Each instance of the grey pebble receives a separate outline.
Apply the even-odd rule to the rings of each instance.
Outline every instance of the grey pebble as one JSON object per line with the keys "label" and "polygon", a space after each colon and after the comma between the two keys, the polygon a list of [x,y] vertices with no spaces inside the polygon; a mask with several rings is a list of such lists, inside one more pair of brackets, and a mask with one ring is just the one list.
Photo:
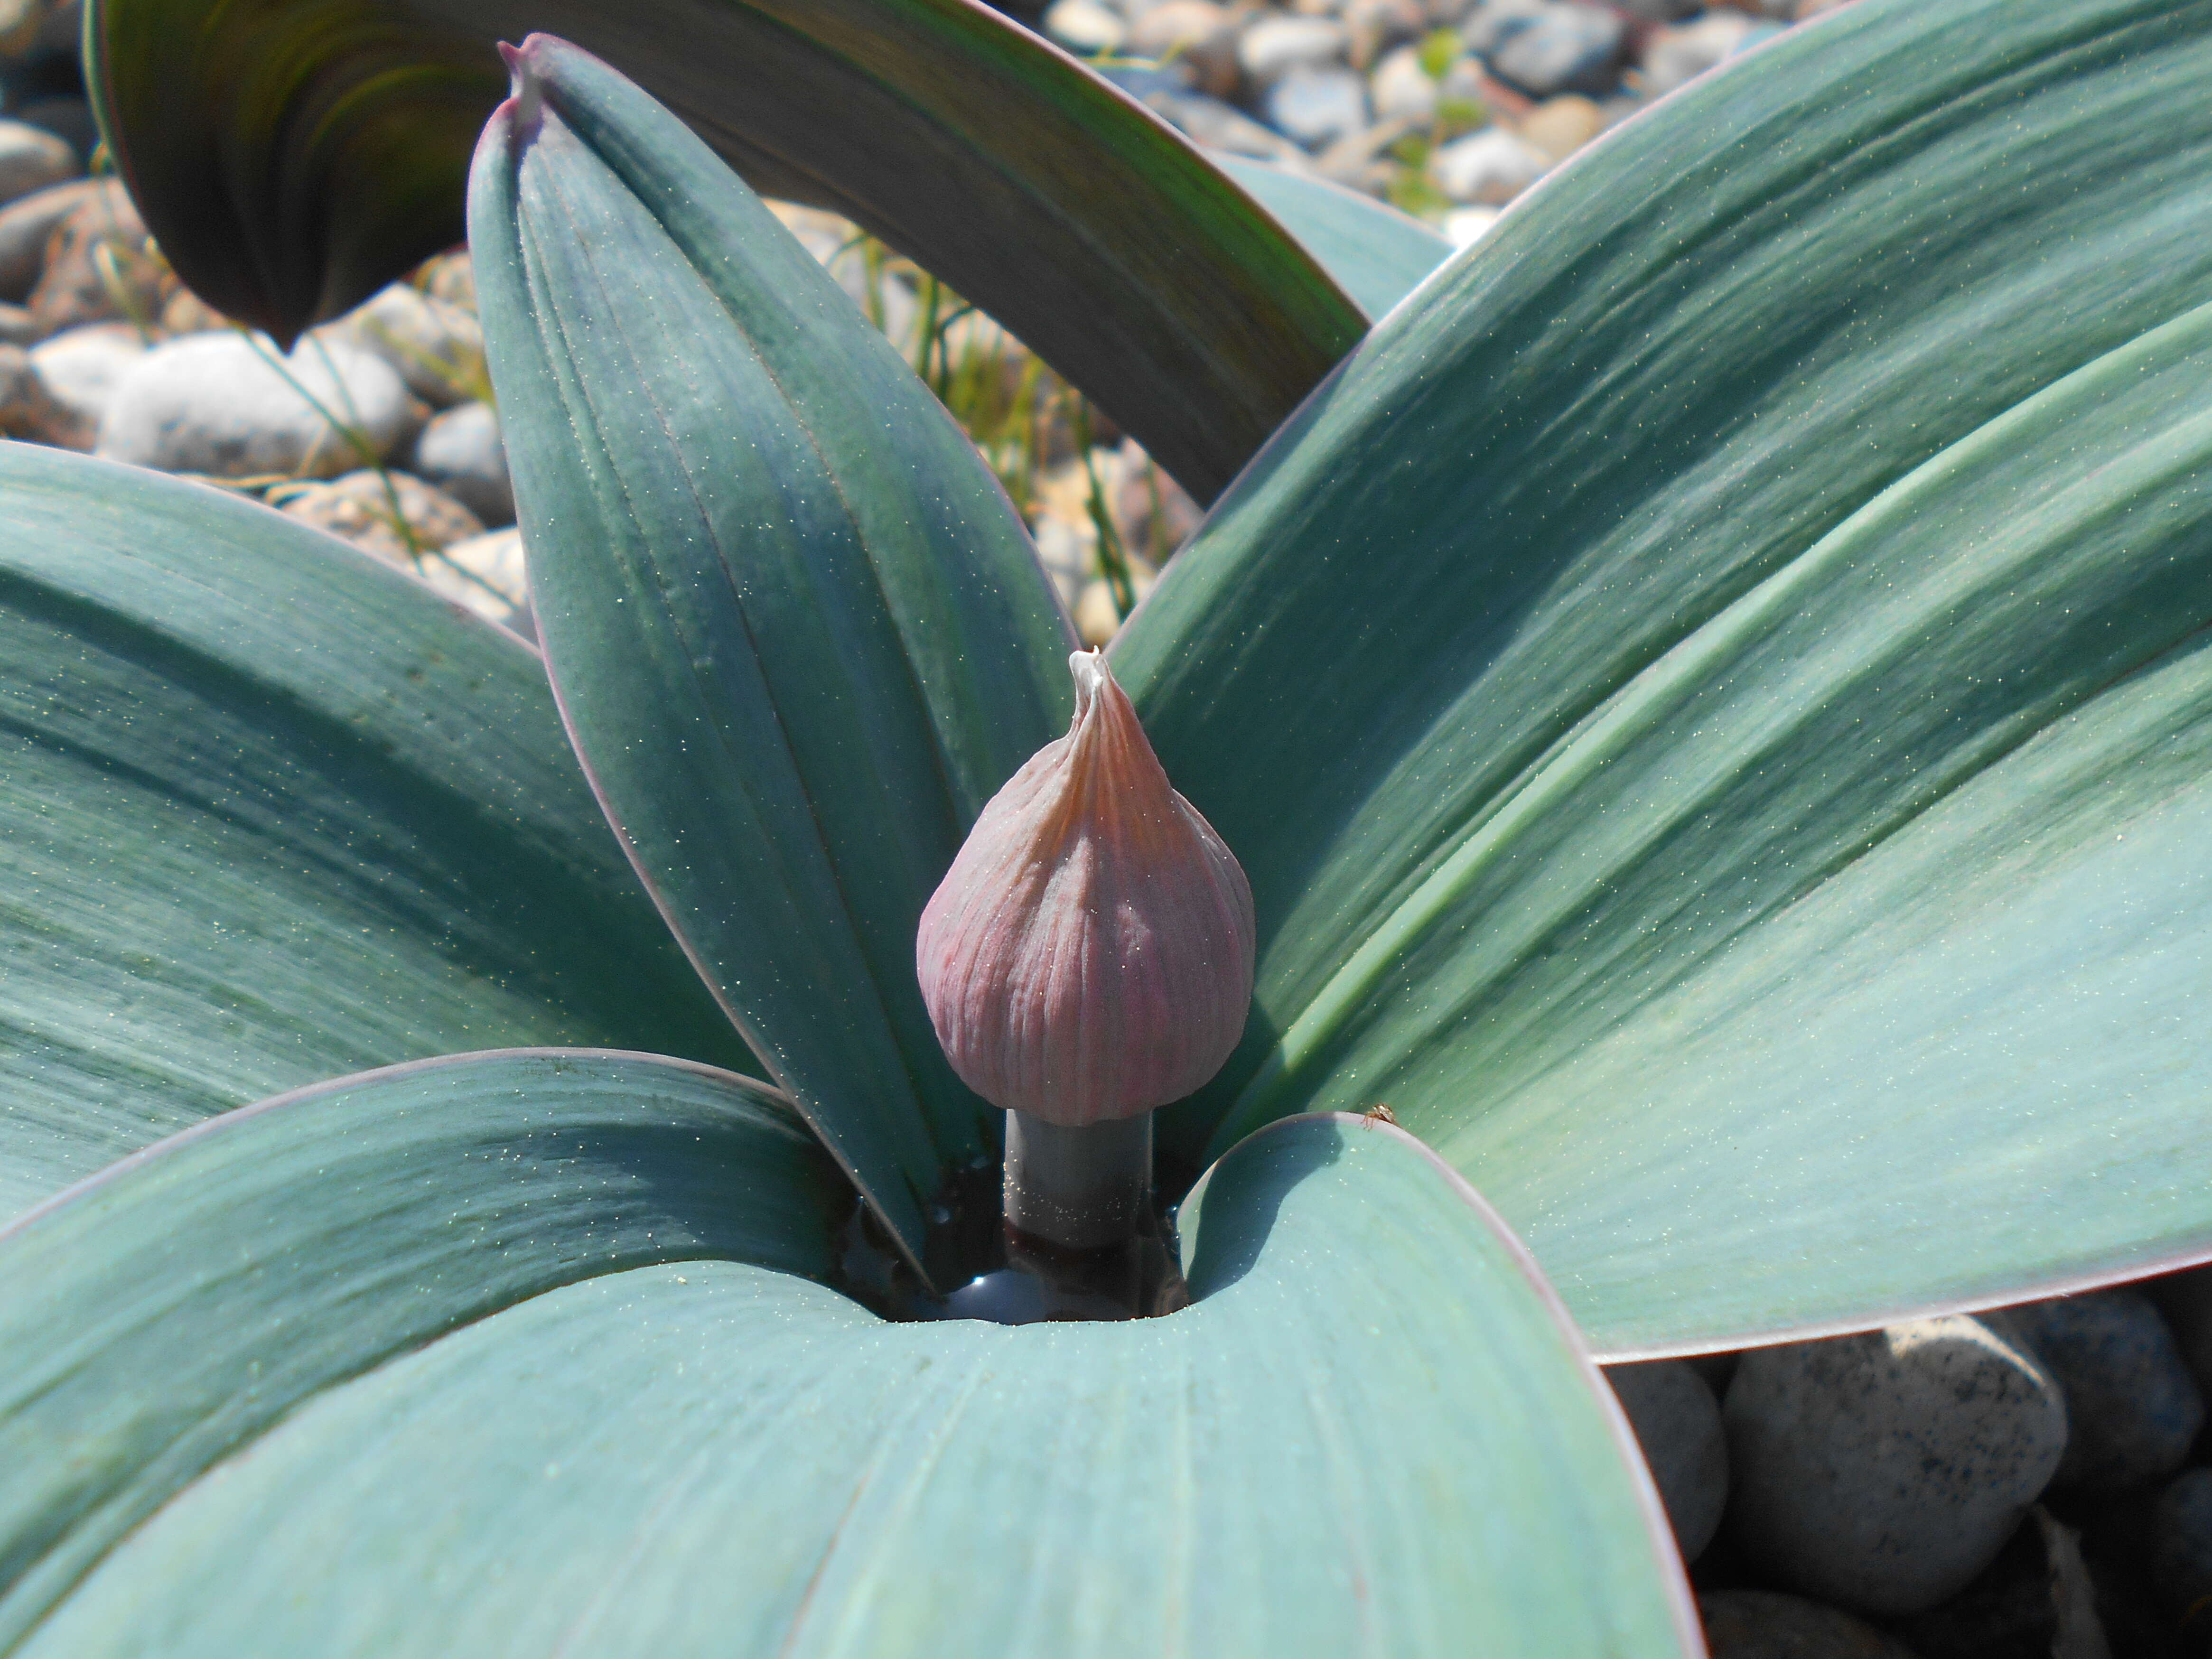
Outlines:
{"label": "grey pebble", "polygon": [[42,272],[46,246],[53,231],[82,204],[100,190],[100,180],[80,179],[41,190],[0,209],[0,299],[16,303],[27,300]]}
{"label": "grey pebble", "polygon": [[1684,1361],[1694,1369],[1713,1391],[1717,1398],[1723,1397],[1741,1358],[1741,1353],[1735,1352],[1724,1352],[1692,1356]]}
{"label": "grey pebble", "polygon": [[1044,32],[1054,40],[1074,52],[1085,55],[1113,52],[1120,49],[1127,37],[1127,25],[1112,9],[1094,0],[1058,0],[1045,10],[1042,21]]}
{"label": "grey pebble", "polygon": [[2154,1587],[2172,1613],[2182,1616],[2212,1595],[2212,1469],[2199,1468],[2185,1471],[2161,1492],[2152,1510],[2150,1568]]}
{"label": "grey pebble", "polygon": [[2145,1282],[2140,1286],[2158,1305],[2177,1341],[2179,1351],[2202,1392],[2212,1395],[2212,1266],[2189,1269]]}
{"label": "grey pebble", "polygon": [[1489,57],[1492,70],[1501,78],[1540,98],[1571,91],[1602,96],[1616,84],[1624,43],[1624,27],[1620,18],[1608,9],[1561,0],[1504,32]]}
{"label": "grey pebble", "polygon": [[474,396],[485,374],[482,330],[477,318],[404,283],[390,284],[343,317],[316,331],[319,337],[348,345],[383,360],[398,374],[409,391],[434,409],[449,408]]}
{"label": "grey pebble", "polygon": [[148,346],[137,330],[129,324],[106,323],[84,325],[54,335],[30,349],[30,362],[55,404],[68,415],[67,423],[47,435],[46,441],[68,448],[88,449],[118,386],[146,356]]}
{"label": "grey pebble", "polygon": [[1156,93],[1142,100],[1201,146],[1224,150],[1231,154],[1303,167],[1306,160],[1302,151],[1282,135],[1215,99],[1200,94]]}
{"label": "grey pebble", "polygon": [[1549,167],[1548,158],[1512,133],[1493,126],[1443,144],[1432,156],[1430,167],[1438,186],[1452,201],[1471,204],[1503,204],[1540,178]]}
{"label": "grey pebble", "polygon": [[1759,25],[1742,12],[1717,9],[1680,27],[1656,30],[1645,46],[1642,64],[1642,88],[1648,95],[1657,96],[1670,92],[1718,64],[1746,43]]}
{"label": "grey pebble", "polygon": [[323,530],[401,568],[415,569],[419,551],[440,549],[483,536],[483,526],[460,504],[431,485],[404,471],[362,469],[327,482],[300,482],[270,489],[266,501],[286,515]]}
{"label": "grey pebble", "polygon": [[1365,129],[1368,125],[1368,100],[1365,79],[1349,69],[1292,69],[1272,87],[1266,97],[1267,115],[1274,126],[1293,140],[1309,149],[1316,149]]}
{"label": "grey pebble", "polygon": [[489,404],[471,401],[439,414],[427,424],[415,447],[412,471],[461,502],[489,528],[513,524],[515,515],[511,481],[496,415]]}
{"label": "grey pebble", "polygon": [[1992,1560],[2059,1464],[2067,1443],[2067,1416],[2061,1389],[2031,1353],[1977,1320],[1954,1315],[1861,1334],[1750,1352],[1741,1358],[1723,1407],[1734,1482],[1728,1525],[1746,1553],[1789,1588],[1860,1611],[1898,1614],[1926,1609],[1957,1593]]}
{"label": "grey pebble", "polygon": [[[106,458],[164,470],[232,477],[276,474],[330,477],[384,458],[416,430],[416,416],[404,382],[386,362],[342,343],[302,342],[278,369],[241,335],[227,331],[185,336],[149,350],[116,387],[100,426],[97,453]],[[360,429],[372,453],[367,457],[329,424],[315,403]]]}
{"label": "grey pebble", "polygon": [[30,362],[27,354],[18,345],[0,343],[0,435],[52,443],[55,430],[67,428],[74,418],[57,405]]}
{"label": "grey pebble", "polygon": [[1607,1366],[1606,1375],[1633,1428],[1664,1504],[1685,1563],[1693,1563],[1703,1553],[1719,1528],[1729,1492],[1729,1456],[1719,1407],[1710,1388],[1692,1365],[1678,1359]]}
{"label": "grey pebble", "polygon": [[80,159],[89,157],[100,141],[97,123],[87,100],[65,94],[33,99],[10,109],[11,117],[48,132],[64,141]]}
{"label": "grey pebble", "polygon": [[1265,14],[1246,28],[1238,42],[1238,63],[1255,86],[1267,87],[1297,68],[1318,69],[1341,60],[1349,41],[1346,29],[1332,19],[1281,13]]}
{"label": "grey pebble", "polygon": [[1418,47],[1407,45],[1389,52],[1378,63],[1371,76],[1371,91],[1376,113],[1382,120],[1425,124],[1434,119],[1439,99],[1439,88],[1421,66]]}
{"label": "grey pebble", "polygon": [[1698,1595],[1698,1607],[1704,1623],[1711,1659],[1918,1659],[1913,1652],[1873,1626],[1838,1610],[1789,1595],[1759,1590],[1726,1590]]}
{"label": "grey pebble", "polygon": [[2161,1480],[2182,1467],[2205,1419],[2204,1401],[2176,1342],[2152,1300],[2137,1289],[2120,1288],[2006,1309],[2001,1317],[2031,1346],[2065,1392],[2070,1429],[2068,1449],[2053,1479],[2054,1486],[2116,1491]]}
{"label": "grey pebble", "polygon": [[64,140],[42,129],[16,120],[0,118],[0,203],[10,203],[45,188],[73,179],[82,170],[76,152]]}
{"label": "grey pebble", "polygon": [[1898,1621],[1893,1629],[1923,1659],[2112,1659],[2099,1610],[2096,1589],[2079,1547],[2079,1534],[2058,1522],[2039,1504],[1987,1567],[1959,1595],[1930,1609]]}
{"label": "grey pebble", "polygon": [[421,562],[419,577],[442,596],[531,641],[538,638],[528,597],[526,562],[520,531],[509,527],[446,546],[438,555]]}

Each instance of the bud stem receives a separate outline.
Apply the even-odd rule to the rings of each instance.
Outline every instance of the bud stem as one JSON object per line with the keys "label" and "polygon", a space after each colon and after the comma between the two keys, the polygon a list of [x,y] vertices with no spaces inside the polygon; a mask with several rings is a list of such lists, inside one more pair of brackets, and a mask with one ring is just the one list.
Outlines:
{"label": "bud stem", "polygon": [[1152,1113],[1078,1127],[1061,1127],[1017,1109],[1007,1111],[1003,1212],[1015,1231],[1063,1249],[1085,1251],[1118,1244],[1138,1236],[1148,1215],[1152,1177],[1153,1145]]}

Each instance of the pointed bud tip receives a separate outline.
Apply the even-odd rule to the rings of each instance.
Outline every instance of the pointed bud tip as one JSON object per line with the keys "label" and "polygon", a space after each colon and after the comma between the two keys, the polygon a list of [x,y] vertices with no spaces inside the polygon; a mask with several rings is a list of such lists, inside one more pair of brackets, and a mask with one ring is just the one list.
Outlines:
{"label": "pointed bud tip", "polygon": [[546,45],[556,39],[541,32],[527,35],[520,47],[502,40],[495,44],[510,80],[510,96],[492,116],[495,122],[505,119],[515,144],[526,143],[535,136],[540,125],[544,95],[543,59]]}
{"label": "pointed bud tip", "polygon": [[1256,935],[1250,889],[1239,865],[1205,819],[1170,785],[1102,652],[1079,652],[1069,658],[1078,708],[1068,735],[1044,746],[988,803],[924,913],[917,938],[917,975],[939,1040],[957,1073],[990,1103],[1068,1127],[1134,1116],[1192,1093],[1213,1076],[1243,1035],[1252,989]]}
{"label": "pointed bud tip", "polygon": [[1101,686],[1111,678],[1110,670],[1106,663],[1103,647],[1073,652],[1068,658],[1068,666],[1074,684],[1076,695],[1076,718],[1079,720],[1087,710]]}

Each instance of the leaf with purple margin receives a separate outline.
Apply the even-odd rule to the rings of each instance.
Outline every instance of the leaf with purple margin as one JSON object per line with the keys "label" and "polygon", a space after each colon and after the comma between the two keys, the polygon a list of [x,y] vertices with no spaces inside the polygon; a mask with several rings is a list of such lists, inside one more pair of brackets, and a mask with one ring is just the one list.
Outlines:
{"label": "leaf with purple margin", "polygon": [[[1279,1124],[1232,1152],[1190,1202],[1193,1306],[1169,1317],[1103,1325],[885,1324],[820,1284],[826,1170],[735,1081],[636,1058],[483,1056],[353,1083],[210,1126],[76,1193],[0,1239],[0,1342],[30,1358],[0,1376],[0,1638],[27,1659],[158,1650],[173,1659],[301,1652],[403,1657],[486,1651],[907,1656],[1153,1652],[1682,1659],[1700,1650],[1679,1559],[1614,1401],[1526,1257],[1462,1182],[1398,1131],[1341,1118]],[[98,1310],[53,1346],[54,1309]]]}
{"label": "leaf with purple margin", "polygon": [[536,36],[516,55],[520,94],[489,127],[476,173],[471,240],[548,664],[580,756],[671,926],[756,1050],[918,1259],[926,1212],[951,1173],[996,1155],[999,1115],[957,1081],[939,1048],[915,981],[913,939],[921,909],[985,799],[1066,721],[1070,634],[1018,518],[973,447],[889,345],[763,204],[675,118],[588,53]]}
{"label": "leaf with purple margin", "polygon": [[744,1051],[640,890],[567,745],[538,653],[362,551],[234,495],[60,452],[9,442],[0,450],[0,1218],[149,1141],[263,1095],[338,1073],[489,1042],[643,1045],[713,1060],[741,1060]]}
{"label": "leaf with purple margin", "polygon": [[1561,168],[1380,328],[1262,454],[1127,628],[1114,654],[1170,773],[1243,860],[1261,914],[1259,991],[1244,1048],[1165,1133],[1190,1156],[1276,1114],[1382,1100],[1474,1179],[1531,1246],[1601,1352],[1693,1351],[2017,1298],[2212,1255],[2208,1051],[2184,1011],[2212,996],[2212,915],[2197,852],[2212,833],[2203,646],[2212,606],[2212,4],[2090,0],[2043,5],[1861,0],[1663,100]]}

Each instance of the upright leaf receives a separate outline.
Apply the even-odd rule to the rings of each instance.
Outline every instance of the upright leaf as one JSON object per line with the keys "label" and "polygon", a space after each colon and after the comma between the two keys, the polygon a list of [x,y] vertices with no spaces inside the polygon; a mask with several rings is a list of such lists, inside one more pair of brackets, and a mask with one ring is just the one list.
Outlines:
{"label": "upright leaf", "polygon": [[1462,1184],[1391,1128],[1331,1119],[1276,1127],[1227,1158],[1192,1204],[1194,1307],[1168,1318],[1109,1325],[886,1324],[805,1276],[821,1260],[823,1211],[794,1147],[729,1079],[655,1075],[642,1059],[482,1056],[237,1115],[107,1176],[0,1239],[0,1338],[28,1359],[0,1374],[0,1554],[3,1631],[21,1655],[398,1656],[556,1650],[572,1656],[1235,1653],[1657,1659],[1698,1651],[1680,1566],[1616,1407],[1525,1258]]}
{"label": "upright leaf", "polygon": [[2212,1074],[2172,1000],[2212,990],[2212,921],[2179,842],[2203,817],[2195,637],[2212,617],[2212,513],[2203,483],[2212,423],[2212,105],[2188,92],[2212,74],[2212,4],[2075,0],[2039,7],[1865,0],[1665,103],[1565,168],[1376,333],[1264,454],[1128,629],[1115,655],[1170,771],[1245,861],[1261,915],[1261,989],[1245,1048],[1177,1127],[1193,1143],[1289,1110],[1383,1100],[1484,1185],[1605,1350],[1692,1347],[1990,1301],[2212,1253],[2212,1204],[2191,1173],[2212,1150],[2201,1104]]}
{"label": "upright leaf", "polygon": [[921,908],[983,803],[1022,761],[1066,725],[1069,634],[1018,518],[967,440],[884,340],[768,210],[672,115],[586,53],[536,36],[517,58],[518,95],[491,124],[477,167],[471,226],[490,354],[528,545],[538,624],[575,744],[667,920],[765,1061],[917,1254],[922,1211],[949,1170],[995,1152],[996,1115],[960,1084],[939,1051],[916,984],[913,942]]}
{"label": "upright leaf", "polygon": [[492,44],[545,29],[598,52],[669,104],[763,192],[835,208],[909,255],[1000,320],[1091,396],[1200,500],[1210,499],[1364,329],[1364,319],[1311,257],[1165,123],[1069,58],[975,0],[94,0],[87,6],[88,79],[108,139],[148,223],[180,275],[210,303],[285,337],[351,305],[460,234],[466,158],[502,83]]}
{"label": "upright leaf", "polygon": [[568,749],[537,653],[368,556],[262,507],[207,489],[52,450],[0,444],[0,1217],[201,1117],[318,1078],[482,1043],[617,1042],[733,1060],[744,1052],[639,890]]}

